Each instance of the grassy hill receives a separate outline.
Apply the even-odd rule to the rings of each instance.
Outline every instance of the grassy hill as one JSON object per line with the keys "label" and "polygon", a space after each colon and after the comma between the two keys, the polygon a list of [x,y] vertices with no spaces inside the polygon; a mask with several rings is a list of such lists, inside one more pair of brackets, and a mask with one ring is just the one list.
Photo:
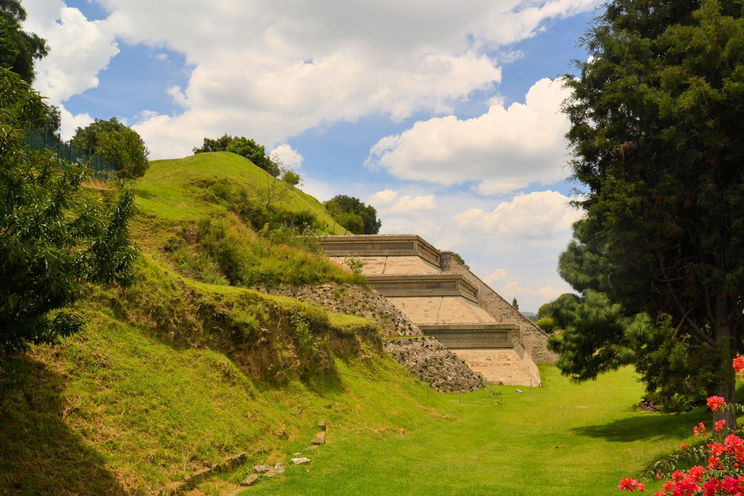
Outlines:
{"label": "grassy hill", "polygon": [[[342,232],[317,200],[269,176],[245,159],[229,153],[210,153],[177,160],[155,161],[146,175],[133,185],[139,212],[132,223],[132,237],[142,252],[130,286],[90,286],[77,309],[89,321],[86,329],[54,346],[37,346],[14,362],[0,364],[8,372],[0,380],[0,494],[108,495],[157,494],[188,476],[244,451],[249,456],[245,467],[202,484],[194,494],[227,494],[254,464],[279,461],[307,447],[321,418],[329,423],[331,444],[310,455],[315,461],[309,468],[290,467],[286,480],[257,487],[257,494],[397,494],[432,490],[434,494],[538,494],[518,491],[534,465],[540,485],[581,478],[581,494],[605,494],[616,474],[639,468],[662,448],[687,436],[687,418],[647,417],[627,410],[641,390],[628,372],[607,383],[611,396],[599,386],[583,390],[557,379],[545,389],[518,396],[503,388],[506,404],[497,404],[494,392],[459,396],[434,393],[380,351],[379,331],[366,319],[334,313],[288,298],[270,296],[250,288],[257,286],[335,282],[365,283],[360,278],[320,256],[312,237],[299,234]],[[619,466],[592,485],[590,476],[582,475],[581,460],[590,460],[594,471]],[[570,450],[554,451],[549,446],[568,433]],[[499,475],[511,463],[520,477]],[[460,472],[450,480],[440,480],[453,465]],[[565,466],[552,460],[557,453],[570,455]],[[612,441],[598,450],[594,441],[604,436]],[[390,467],[393,485],[381,483]],[[486,463],[475,477],[473,464]],[[628,432],[634,443],[622,445]],[[576,402],[591,408],[575,411]],[[552,421],[539,425],[538,416]],[[531,423],[520,430],[518,421]],[[661,438],[651,432],[662,428]]]}

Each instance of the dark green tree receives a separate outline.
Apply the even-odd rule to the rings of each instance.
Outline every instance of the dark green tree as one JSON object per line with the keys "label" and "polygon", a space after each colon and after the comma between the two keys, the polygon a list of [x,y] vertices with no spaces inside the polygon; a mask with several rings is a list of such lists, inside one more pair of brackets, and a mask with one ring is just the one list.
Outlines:
{"label": "dark green tree", "polygon": [[257,166],[270,174],[274,177],[278,177],[282,171],[280,165],[273,160],[266,153],[265,147],[255,142],[254,140],[243,137],[231,136],[226,134],[217,139],[203,138],[203,146],[192,149],[195,154],[200,153],[225,151],[237,154],[249,159]]}
{"label": "dark green tree", "polygon": [[5,69],[0,70],[0,254],[0,354],[22,351],[31,343],[47,343],[77,331],[83,324],[82,319],[66,308],[80,298],[84,282],[112,282],[125,280],[136,253],[129,240],[127,222],[132,212],[132,195],[127,193],[103,198],[95,192],[81,188],[87,169],[60,161],[51,151],[33,151],[27,148],[25,132],[29,124],[48,111],[41,98],[19,75]]}
{"label": "dark green tree", "polygon": [[[586,194],[578,204],[587,215],[574,226],[575,239],[561,260],[562,276],[588,299],[592,291],[601,292],[614,313],[626,319],[619,327],[601,315],[581,317],[588,325],[569,327],[560,346],[562,369],[581,380],[626,362],[635,363],[649,391],[663,399],[690,403],[706,393],[733,398],[734,378],[730,360],[741,349],[744,302],[744,119],[744,28],[741,2],[733,0],[686,2],[654,0],[612,0],[583,39],[591,57],[580,65],[581,76],[565,80],[573,95],[564,106],[572,126],[567,136],[573,148],[572,176],[583,184]],[[592,363],[581,364],[597,354]],[[601,314],[601,305],[592,305]]]}
{"label": "dark green tree", "polygon": [[543,305],[538,309],[537,316],[539,319],[549,317],[553,319],[553,325],[558,328],[564,328],[572,323],[575,310],[577,305],[581,302],[581,298],[575,294],[571,293],[565,293],[552,301]]}
{"label": "dark green tree", "polygon": [[117,168],[121,177],[128,178],[142,177],[150,165],[147,159],[148,151],[143,141],[137,132],[126,126],[115,118],[107,120],[96,120],[84,128],[78,127],[71,141],[75,145],[90,151],[114,164]]}
{"label": "dark green tree", "polygon": [[511,304],[514,309],[519,310],[519,305],[517,300],[516,297],[514,297]]}
{"label": "dark green tree", "polygon": [[353,233],[358,234],[378,234],[381,226],[381,222],[377,217],[377,212],[375,208],[362,202],[357,198],[344,195],[338,195],[323,203],[327,210],[340,224]]}
{"label": "dark green tree", "polygon": [[9,69],[19,74],[24,81],[31,84],[35,78],[34,63],[48,54],[48,47],[45,41],[36,34],[24,32],[21,28],[21,24],[26,18],[26,13],[19,0],[0,0],[0,67]]}

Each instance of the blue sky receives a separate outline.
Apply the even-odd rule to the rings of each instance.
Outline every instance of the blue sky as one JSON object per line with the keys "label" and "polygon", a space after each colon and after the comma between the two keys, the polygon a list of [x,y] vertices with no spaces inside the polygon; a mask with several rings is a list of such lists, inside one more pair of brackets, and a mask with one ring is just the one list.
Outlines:
{"label": "blue sky", "polygon": [[243,135],[256,139],[302,175],[305,190],[324,200],[338,193],[355,195],[378,208],[385,232],[417,232],[440,248],[458,250],[475,271],[506,298],[517,297],[523,310],[532,310],[569,289],[556,273],[557,257],[570,239],[570,225],[580,215],[566,205],[574,185],[567,182],[565,134],[568,123],[558,108],[568,93],[554,78],[575,71],[572,61],[587,56],[576,42],[594,15],[595,0],[475,0],[465,3],[420,0],[367,2],[359,0],[221,2],[218,7],[201,0],[24,0],[29,16],[26,27],[48,40],[52,53],[38,65],[37,89],[63,108],[63,135],[97,118],[117,117],[135,128],[144,137],[153,159],[184,156],[206,136]]}

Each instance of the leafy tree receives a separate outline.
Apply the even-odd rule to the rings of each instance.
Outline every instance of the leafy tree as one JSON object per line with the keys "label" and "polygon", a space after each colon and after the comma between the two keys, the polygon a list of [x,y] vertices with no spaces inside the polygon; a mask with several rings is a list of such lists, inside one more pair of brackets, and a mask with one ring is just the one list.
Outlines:
{"label": "leafy tree", "polygon": [[27,33],[21,29],[21,24],[26,18],[26,12],[19,0],[0,0],[0,67],[9,69],[19,74],[24,81],[31,84],[35,78],[34,61],[42,58],[48,54],[48,47],[45,41],[37,35],[32,33]]}
{"label": "leafy tree", "polygon": [[287,169],[282,173],[281,180],[288,184],[292,186],[298,186],[301,182],[301,176],[294,171]]}
{"label": "leafy tree", "polygon": [[[732,398],[735,383],[730,361],[741,347],[744,304],[744,167],[744,45],[744,22],[741,2],[733,0],[682,2],[655,0],[612,0],[583,40],[592,57],[580,64],[581,77],[565,79],[573,94],[564,106],[572,126],[567,136],[574,151],[573,177],[585,185],[586,197],[577,203],[587,214],[574,228],[575,240],[563,255],[561,275],[588,299],[593,291],[603,292],[614,314],[626,319],[621,329],[603,315],[599,295],[591,296],[597,315],[582,315],[582,324],[568,329],[560,346],[562,369],[582,380],[609,368],[631,361],[641,373],[648,390],[663,400],[693,401],[706,393]],[[581,363],[596,354],[591,363]]]}
{"label": "leafy tree", "polygon": [[216,139],[212,139],[205,137],[203,140],[203,144],[201,147],[197,147],[193,149],[193,154],[201,153],[214,152],[225,151],[227,147],[232,141],[234,138],[226,134],[221,137]]}
{"label": "leafy tree", "polygon": [[0,354],[23,351],[29,343],[46,343],[79,330],[83,324],[82,319],[66,308],[80,297],[83,283],[123,281],[137,253],[129,242],[127,222],[133,210],[131,194],[126,193],[117,198],[101,198],[96,193],[80,188],[86,173],[85,168],[62,162],[50,151],[32,151],[27,148],[25,132],[29,124],[48,111],[41,98],[18,74],[0,68],[0,254]]}
{"label": "leafy tree", "polygon": [[513,299],[511,304],[514,309],[519,310],[519,306],[516,298],[517,297],[513,298]]}
{"label": "leafy tree", "polygon": [[142,177],[149,167],[147,158],[148,152],[143,141],[137,132],[126,126],[115,118],[107,120],[96,120],[84,128],[78,127],[71,141],[75,145],[88,150],[114,164],[117,168],[121,177],[130,178]]}
{"label": "leafy tree", "polygon": [[572,323],[575,310],[577,305],[581,303],[581,298],[575,294],[571,293],[565,293],[552,301],[543,305],[538,309],[537,316],[539,319],[546,318],[551,318],[555,327],[561,328],[565,328]]}
{"label": "leafy tree", "polygon": [[209,152],[225,151],[237,154],[249,159],[257,166],[264,170],[273,176],[278,177],[282,171],[279,165],[266,154],[265,147],[255,142],[254,140],[243,137],[234,137],[226,134],[221,137],[216,139],[204,138],[202,146],[193,149],[194,154]]}
{"label": "leafy tree", "polygon": [[327,210],[340,224],[353,233],[358,234],[378,234],[381,226],[381,222],[377,217],[377,212],[375,208],[370,205],[364,204],[357,198],[344,195],[338,195],[324,203]]}

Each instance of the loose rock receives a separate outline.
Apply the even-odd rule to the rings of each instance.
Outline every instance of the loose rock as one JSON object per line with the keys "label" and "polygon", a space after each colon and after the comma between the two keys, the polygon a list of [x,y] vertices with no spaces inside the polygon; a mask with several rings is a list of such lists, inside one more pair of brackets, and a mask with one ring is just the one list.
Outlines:
{"label": "loose rock", "polygon": [[260,475],[256,474],[252,474],[247,477],[247,478],[242,481],[241,481],[240,485],[245,486],[251,486],[255,484],[259,479]]}
{"label": "loose rock", "polygon": [[301,465],[309,464],[311,460],[305,457],[300,457],[296,458],[293,458],[291,459],[294,464]]}
{"label": "loose rock", "polygon": [[254,467],[253,469],[254,473],[261,474],[268,472],[271,470],[271,466],[265,464],[263,465],[259,465]]}

